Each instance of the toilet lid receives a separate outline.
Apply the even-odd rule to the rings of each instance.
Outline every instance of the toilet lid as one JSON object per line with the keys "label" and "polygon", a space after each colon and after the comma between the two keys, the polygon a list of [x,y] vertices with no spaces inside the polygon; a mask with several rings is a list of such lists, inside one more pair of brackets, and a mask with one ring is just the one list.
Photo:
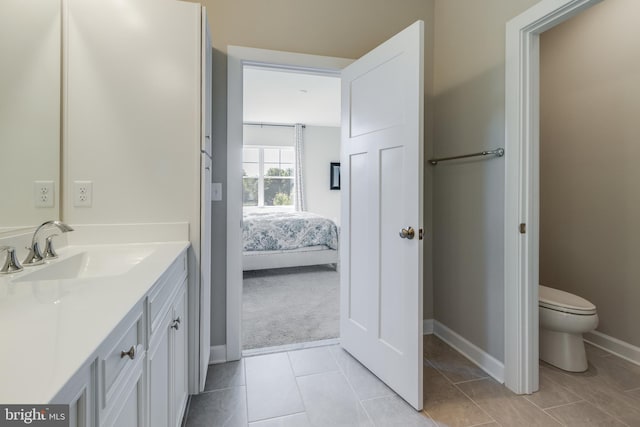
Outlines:
{"label": "toilet lid", "polygon": [[596,307],[592,303],[585,299],[573,294],[556,289],[547,287],[539,284],[539,305],[545,307],[559,311],[578,314],[594,314],[596,311]]}

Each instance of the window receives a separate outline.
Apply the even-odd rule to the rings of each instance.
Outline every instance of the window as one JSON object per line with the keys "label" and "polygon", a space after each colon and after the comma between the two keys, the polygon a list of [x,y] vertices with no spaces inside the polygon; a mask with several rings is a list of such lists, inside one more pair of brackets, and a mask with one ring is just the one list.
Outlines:
{"label": "window", "polygon": [[294,163],[295,155],[293,147],[274,147],[262,146],[250,147],[244,146],[243,151],[243,206],[288,206],[293,207],[293,199],[294,195],[293,188],[295,184],[294,173]]}

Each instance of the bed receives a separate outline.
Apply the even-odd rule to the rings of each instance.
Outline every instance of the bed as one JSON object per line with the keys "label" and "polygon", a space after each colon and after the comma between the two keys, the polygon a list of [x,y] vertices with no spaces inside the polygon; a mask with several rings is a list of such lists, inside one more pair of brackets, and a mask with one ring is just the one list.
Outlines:
{"label": "bed", "polygon": [[334,221],[319,215],[308,212],[282,212],[244,211],[243,216],[242,236],[243,240],[243,271],[327,264],[331,264],[337,269],[339,260],[338,249],[338,228]]}

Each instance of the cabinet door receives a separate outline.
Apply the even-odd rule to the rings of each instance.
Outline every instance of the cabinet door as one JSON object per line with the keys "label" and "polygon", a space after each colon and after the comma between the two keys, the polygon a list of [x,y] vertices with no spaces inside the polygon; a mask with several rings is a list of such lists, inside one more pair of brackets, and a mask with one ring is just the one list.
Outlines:
{"label": "cabinet door", "polygon": [[149,396],[149,426],[154,427],[168,427],[171,418],[170,397],[170,388],[171,368],[170,364],[171,352],[171,338],[172,330],[169,325],[171,319],[170,312],[167,312],[156,334],[152,337],[148,354]]}
{"label": "cabinet door", "polygon": [[69,427],[93,427],[93,407],[91,404],[91,389],[88,382],[87,387],[83,387],[79,394],[69,405]]}
{"label": "cabinet door", "polygon": [[173,351],[173,396],[172,400],[174,411],[174,419],[173,426],[180,426],[186,405],[188,394],[188,374],[187,367],[188,347],[187,324],[187,312],[186,279],[179,291],[173,307],[174,319],[172,324],[173,336],[173,341],[172,345]]}
{"label": "cabinet door", "polygon": [[94,389],[95,387],[95,363],[92,362],[84,365],[67,383],[51,402],[57,404],[69,404],[69,412],[68,427],[94,427],[95,423]]}
{"label": "cabinet door", "polygon": [[123,395],[124,399],[119,401],[114,407],[113,415],[109,414],[108,419],[101,426],[118,427],[124,426],[131,427],[144,427],[144,409],[145,405],[144,394],[144,381],[142,363],[140,363],[132,374],[134,379],[124,388]]}

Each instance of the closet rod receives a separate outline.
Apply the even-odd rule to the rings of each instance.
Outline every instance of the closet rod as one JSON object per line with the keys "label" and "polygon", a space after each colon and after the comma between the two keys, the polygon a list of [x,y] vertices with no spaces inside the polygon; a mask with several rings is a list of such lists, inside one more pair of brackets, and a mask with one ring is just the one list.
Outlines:
{"label": "closet rod", "polygon": [[439,162],[466,158],[482,156],[492,155],[500,157],[504,156],[505,152],[504,148],[497,148],[497,149],[485,151],[464,155],[455,156],[443,158],[436,158],[427,161],[433,165],[437,165]]}
{"label": "closet rod", "polygon": [[[270,123],[250,122],[244,122],[243,125],[255,126],[259,126],[261,127],[265,126],[276,127],[295,127],[295,125],[294,124],[290,124]],[[304,128],[307,126],[303,124],[302,127]]]}

